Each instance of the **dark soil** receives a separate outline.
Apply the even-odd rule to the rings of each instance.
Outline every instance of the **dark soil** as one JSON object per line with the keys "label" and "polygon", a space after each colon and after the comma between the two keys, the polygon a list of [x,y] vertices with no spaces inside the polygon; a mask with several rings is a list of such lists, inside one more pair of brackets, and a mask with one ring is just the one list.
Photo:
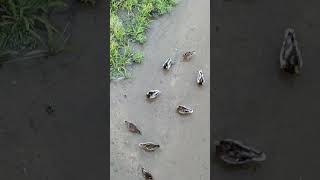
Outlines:
{"label": "dark soil", "polygon": [[66,15],[57,16],[58,24],[64,25],[72,20],[72,35],[68,44],[73,50],[45,59],[38,59],[28,60],[3,65],[0,71],[0,161],[0,179],[9,180],[27,179],[32,180],[70,180],[107,179],[108,169],[106,159],[109,149],[107,145],[108,139],[106,130],[109,126],[108,117],[108,91],[106,59],[106,42],[105,37],[107,31],[105,1],[99,1],[96,7],[74,5],[73,10],[73,20]]}
{"label": "dark soil", "polygon": [[[214,48],[213,61],[213,77],[214,97],[212,98],[214,109],[212,116],[214,138],[220,137],[238,139],[258,148],[266,153],[267,159],[256,171],[246,170],[233,170],[225,168],[218,163],[211,164],[214,169],[213,175],[214,179],[229,180],[233,179],[242,180],[274,180],[293,179],[298,180],[300,176],[304,179],[319,179],[320,175],[316,172],[319,166],[320,146],[316,141],[320,137],[319,124],[319,103],[320,93],[318,60],[319,39],[315,36],[320,30],[319,21],[320,11],[318,11],[319,1],[284,1],[231,0],[233,1],[214,1],[213,7],[214,21],[220,27],[218,32],[214,32],[212,44]],[[280,72],[279,63],[280,50],[282,43],[285,29],[289,27],[294,28],[302,53],[304,64],[300,76],[294,77]]]}

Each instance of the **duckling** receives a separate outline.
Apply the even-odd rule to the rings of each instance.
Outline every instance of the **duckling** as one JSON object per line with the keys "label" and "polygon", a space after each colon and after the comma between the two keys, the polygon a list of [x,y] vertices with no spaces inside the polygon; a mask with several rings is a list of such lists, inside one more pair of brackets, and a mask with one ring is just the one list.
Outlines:
{"label": "duckling", "polygon": [[259,162],[263,161],[267,158],[266,157],[265,153],[248,146],[245,145],[239,141],[230,139],[223,139],[225,140],[217,141],[215,142],[216,148],[216,152],[220,159],[224,161],[226,163],[233,165],[237,165],[246,164],[250,162]]}
{"label": "duckling", "polygon": [[136,127],[136,125],[130,122],[126,121],[124,121],[126,125],[128,130],[133,133],[136,133],[141,135],[141,131]]}
{"label": "duckling", "polygon": [[173,62],[171,58],[168,58],[163,65],[163,69],[165,70],[169,70],[174,63]]}
{"label": "duckling", "polygon": [[160,95],[161,91],[157,90],[151,90],[147,92],[146,97],[149,99],[153,99],[159,96],[157,95]]}
{"label": "duckling", "polygon": [[153,177],[151,173],[147,171],[142,167],[141,170],[142,168],[142,174],[145,179],[146,180],[153,180]]}
{"label": "duckling", "polygon": [[192,109],[182,105],[178,105],[177,108],[178,113],[183,114],[192,114],[193,112],[193,110]]}
{"label": "duckling", "polygon": [[198,73],[197,82],[199,85],[203,85],[204,81],[205,83],[204,76],[202,70],[199,70]]}
{"label": "duckling", "polygon": [[194,57],[192,56],[195,55],[195,51],[188,51],[183,54],[183,59],[188,61],[192,59],[190,58]]}
{"label": "duckling", "polygon": [[300,74],[301,69],[303,64],[300,50],[296,39],[295,32],[293,29],[289,28],[285,31],[284,39],[280,54],[280,69],[293,74]]}
{"label": "duckling", "polygon": [[145,150],[146,151],[150,151],[148,152],[154,151],[159,148],[160,148],[160,145],[156,144],[152,142],[145,142],[143,143],[139,143],[139,147]]}

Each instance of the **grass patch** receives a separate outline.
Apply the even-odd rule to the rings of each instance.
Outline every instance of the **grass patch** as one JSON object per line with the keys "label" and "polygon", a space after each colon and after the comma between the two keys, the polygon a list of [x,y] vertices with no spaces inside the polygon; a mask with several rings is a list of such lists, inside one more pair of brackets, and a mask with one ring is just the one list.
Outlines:
{"label": "grass patch", "polygon": [[31,50],[35,48],[40,44],[44,44],[44,40],[40,34],[44,32],[51,34],[59,31],[49,22],[48,15],[49,10],[59,7],[65,6],[63,0],[0,0],[0,49],[4,51],[12,51]]}
{"label": "grass patch", "polygon": [[97,5],[96,4],[96,0],[80,0],[81,3],[87,4],[91,4],[93,6]]}
{"label": "grass patch", "polygon": [[[56,8],[66,7],[67,5],[65,0],[0,0],[0,63],[12,59],[27,56],[31,54],[33,55],[37,53],[46,56],[50,56],[55,55],[63,51],[65,48],[66,43],[70,36],[68,33],[69,24],[67,24],[62,33],[50,22],[49,17],[50,12]],[[95,0],[79,0],[79,3],[89,3],[94,6],[96,2]]]}
{"label": "grass patch", "polygon": [[151,22],[153,17],[162,15],[170,11],[176,4],[176,0],[111,0],[110,19],[110,73],[111,78],[124,77],[128,77],[127,66],[133,63],[142,63],[144,56],[141,51],[135,51],[129,44],[129,42],[137,43],[142,44],[146,41],[146,37],[145,33]]}

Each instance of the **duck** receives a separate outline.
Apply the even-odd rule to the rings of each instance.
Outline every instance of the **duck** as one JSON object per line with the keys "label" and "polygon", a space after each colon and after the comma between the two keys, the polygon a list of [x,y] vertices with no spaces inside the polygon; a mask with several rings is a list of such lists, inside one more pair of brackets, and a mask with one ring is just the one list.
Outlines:
{"label": "duck", "polygon": [[245,145],[241,142],[237,140],[229,139],[223,139],[225,140],[215,141],[216,151],[217,154],[219,158],[225,162],[225,163],[233,165],[239,165],[246,164],[252,162],[261,162],[265,160],[266,156],[264,152],[255,149],[251,147]]}
{"label": "duck", "polygon": [[294,29],[290,28],[287,28],[284,35],[284,40],[281,48],[280,57],[280,69],[281,69],[286,72],[293,74],[300,74],[303,63],[300,50],[298,46],[298,42],[297,42],[295,33]]}
{"label": "duck", "polygon": [[161,91],[159,90],[149,90],[146,95],[147,98],[150,99],[154,99],[160,95]]}
{"label": "duck", "polygon": [[158,144],[156,144],[152,142],[145,142],[143,143],[139,143],[139,147],[146,151],[150,151],[148,152],[154,151],[159,148],[160,148],[160,145]]}
{"label": "duck", "polygon": [[195,55],[195,51],[188,51],[183,54],[183,59],[188,61],[192,59],[190,58],[194,57],[192,56]]}
{"label": "duck", "polygon": [[163,69],[165,70],[169,70],[174,63],[173,62],[171,58],[168,58],[163,65]]}
{"label": "duck", "polygon": [[153,180],[153,176],[152,175],[149,171],[145,170],[146,169],[142,167],[141,170],[142,170],[142,174],[145,179],[146,180]]}
{"label": "duck", "polygon": [[194,111],[190,108],[183,105],[178,105],[177,108],[177,112],[180,114],[192,114],[193,112]]}
{"label": "duck", "polygon": [[205,83],[204,76],[202,70],[199,70],[198,72],[197,81],[198,85],[203,85],[204,81]]}
{"label": "duck", "polygon": [[128,130],[133,133],[136,133],[141,135],[141,131],[136,127],[136,125],[130,122],[126,121],[124,121],[126,125]]}

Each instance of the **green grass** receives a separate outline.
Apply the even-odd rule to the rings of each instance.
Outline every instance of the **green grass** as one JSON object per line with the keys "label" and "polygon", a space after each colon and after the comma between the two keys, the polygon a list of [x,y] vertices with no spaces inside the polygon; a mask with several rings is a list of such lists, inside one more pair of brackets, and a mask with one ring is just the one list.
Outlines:
{"label": "green grass", "polygon": [[[57,54],[66,49],[66,43],[70,36],[68,29],[70,24],[68,22],[62,33],[53,25],[51,23],[49,19],[49,12],[55,8],[58,8],[67,6],[64,0],[0,0],[0,63],[16,58],[23,57],[31,54],[40,53],[46,56],[52,56]],[[78,0],[79,3],[95,5],[97,0]]]}
{"label": "green grass", "polygon": [[61,7],[65,5],[63,0],[0,0],[0,48],[2,51],[12,51],[31,50],[35,48],[40,44],[44,44],[44,40],[40,34],[41,33],[45,32],[48,34],[52,34],[58,31],[50,22],[48,18],[48,11],[53,8]]}
{"label": "green grass", "polygon": [[170,11],[176,4],[176,0],[111,0],[110,19],[110,73],[111,78],[124,77],[128,77],[127,66],[133,63],[142,63],[144,56],[142,52],[134,50],[132,46],[129,45],[129,42],[137,43],[142,45],[146,40],[146,31],[148,28],[153,17],[158,15],[162,15]]}
{"label": "green grass", "polygon": [[97,5],[96,4],[96,0],[80,0],[81,3],[87,4],[91,4],[93,6]]}

